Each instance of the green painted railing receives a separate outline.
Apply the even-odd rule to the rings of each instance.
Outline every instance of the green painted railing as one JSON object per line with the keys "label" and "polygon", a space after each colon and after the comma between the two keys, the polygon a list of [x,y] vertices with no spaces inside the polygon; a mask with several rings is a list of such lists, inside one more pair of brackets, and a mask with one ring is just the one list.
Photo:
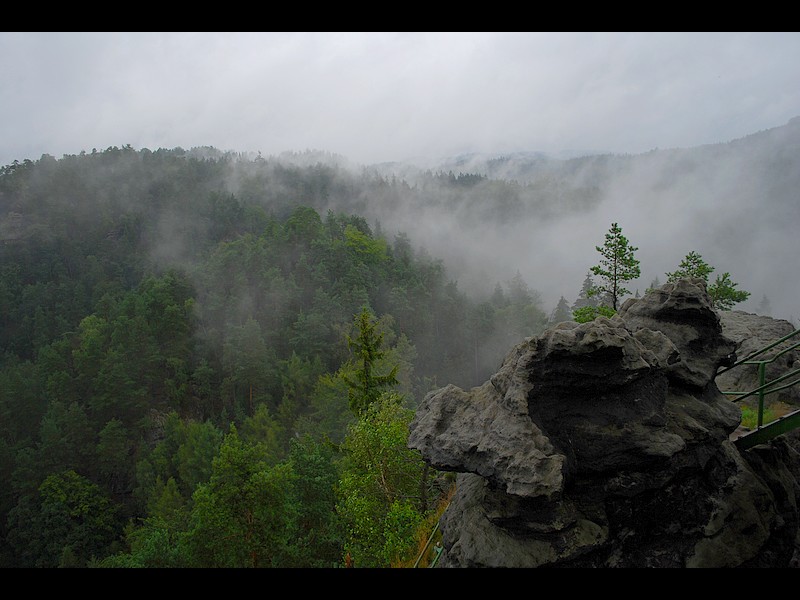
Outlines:
{"label": "green painted railing", "polygon": [[[417,568],[422,559],[428,550],[439,527],[439,523],[438,520],[430,535],[422,551],[416,561],[413,568]],[[442,552],[443,548],[441,544],[437,542],[434,548],[434,557],[428,567],[431,568],[435,567]]]}
{"label": "green painted railing", "polygon": [[800,347],[800,341],[779,351],[769,358],[756,360],[757,357],[800,334],[800,328],[740,360],[717,373],[717,376],[741,365],[756,365],[758,374],[758,387],[748,392],[729,391],[721,393],[727,395],[738,396],[732,401],[737,402],[758,394],[757,429],[739,438],[734,442],[741,448],[747,448],[792,430],[800,426],[800,410],[788,414],[766,425],[763,422],[765,396],[784,390],[800,383],[800,378],[784,383],[788,379],[800,374],[800,369],[796,369],[786,373],[768,382],[766,380],[766,366],[781,356]]}

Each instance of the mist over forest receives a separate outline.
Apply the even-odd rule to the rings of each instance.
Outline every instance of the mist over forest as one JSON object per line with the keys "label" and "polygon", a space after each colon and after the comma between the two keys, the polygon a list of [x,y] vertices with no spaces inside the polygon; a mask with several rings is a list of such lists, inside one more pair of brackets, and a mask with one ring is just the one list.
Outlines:
{"label": "mist over forest", "polygon": [[[788,276],[785,269],[796,249],[800,207],[796,192],[800,162],[800,119],[732,141],[693,148],[656,149],[641,155],[592,155],[559,160],[537,152],[502,155],[467,155],[425,163],[387,163],[358,167],[339,157],[319,153],[285,154],[277,158],[302,166],[318,161],[346,170],[383,178],[388,185],[354,197],[348,196],[345,176],[338,191],[335,176],[319,200],[328,200],[331,208],[354,210],[389,233],[404,231],[417,246],[444,260],[450,274],[464,290],[488,297],[496,284],[510,280],[518,271],[551,310],[562,295],[572,304],[590,267],[598,262],[596,249],[612,221],[619,223],[641,262],[641,277],[629,286],[642,294],[656,278],[662,283],[690,251],[698,252],[715,270],[711,277],[727,272],[751,297],[735,308],[756,313],[766,297],[772,316],[796,322],[800,315],[797,278]],[[435,173],[453,175],[460,185],[443,196],[430,178]],[[234,176],[232,191],[239,191]]]}
{"label": "mist over forest", "polygon": [[465,155],[424,163],[355,164],[345,157],[316,149],[264,157],[210,147],[141,149],[125,146],[16,161],[0,168],[0,566],[154,567],[287,566],[411,566],[438,517],[453,483],[407,447],[408,425],[425,394],[450,384],[466,389],[486,382],[515,344],[571,317],[611,223],[618,223],[641,264],[641,277],[626,286],[641,295],[694,251],[752,295],[736,308],[797,322],[796,226],[800,221],[800,117],[785,125],[724,143],[685,149],[657,149],[638,155],[592,155],[558,159],[538,152],[499,155]]}
{"label": "mist over forest", "polygon": [[[638,155],[592,155],[561,159],[538,152],[490,155],[472,154],[431,161],[358,165],[341,156],[322,151],[288,152],[267,158],[247,156],[207,147],[187,150],[185,156],[202,159],[231,158],[221,185],[234,196],[259,203],[279,215],[295,203],[309,205],[321,211],[338,210],[358,214],[389,237],[399,233],[407,235],[415,247],[444,262],[449,276],[471,295],[484,299],[518,273],[539,296],[546,310],[552,310],[562,296],[573,303],[591,266],[597,263],[597,247],[611,223],[618,222],[641,263],[641,277],[628,285],[640,295],[657,279],[661,284],[691,250],[699,253],[715,270],[713,276],[727,272],[751,297],[735,308],[751,312],[768,310],[773,317],[796,321],[800,312],[796,298],[797,284],[783,266],[791,263],[800,208],[796,196],[800,141],[800,117],[784,125],[732,141],[693,148],[657,149]],[[166,265],[186,261],[190,252],[180,232],[189,229],[186,212],[167,209],[159,213],[158,237],[149,251]],[[293,169],[317,170],[316,189],[308,189],[306,197],[269,174],[274,169],[287,174]],[[11,223],[0,219],[0,232]]]}

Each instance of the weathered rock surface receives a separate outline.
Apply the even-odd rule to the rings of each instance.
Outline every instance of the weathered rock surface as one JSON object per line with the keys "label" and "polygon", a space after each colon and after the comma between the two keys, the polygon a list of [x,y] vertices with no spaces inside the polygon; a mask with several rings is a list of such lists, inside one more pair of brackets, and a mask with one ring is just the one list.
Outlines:
{"label": "weathered rock surface", "polygon": [[438,565],[448,567],[665,567],[788,566],[794,552],[798,529],[797,453],[788,436],[741,453],[728,439],[741,420],[740,408],[721,393],[714,380],[718,369],[735,361],[737,342],[724,334],[719,314],[711,308],[703,280],[688,279],[665,285],[640,299],[627,301],[616,316],[581,324],[566,321],[512,348],[497,373],[481,386],[466,391],[451,385],[427,395],[411,425],[409,443],[436,469],[458,472],[456,494],[441,520],[444,550]]}
{"label": "weathered rock surface", "polygon": [[734,341],[720,334],[720,317],[711,307],[710,300],[706,292],[706,283],[700,279],[682,279],[674,283],[669,283],[639,299],[628,299],[619,310],[619,315],[632,330],[649,330],[662,332],[673,342],[679,354],[668,366],[669,376],[677,383],[702,389],[714,378],[719,366],[732,364],[736,346]]}
{"label": "weathered rock surface", "polygon": [[[722,311],[720,315],[723,334],[737,344],[736,353],[739,361],[794,332],[795,328],[789,321],[774,319],[741,311]],[[766,381],[771,381],[781,375],[800,368],[800,348],[781,352],[800,342],[800,338],[794,337],[755,357],[754,360],[769,360],[776,356],[774,361],[765,366]],[[716,379],[717,386],[724,391],[751,392],[759,387],[758,365],[747,365],[722,373]],[[770,400],[800,406],[800,386],[794,386],[767,396]]]}

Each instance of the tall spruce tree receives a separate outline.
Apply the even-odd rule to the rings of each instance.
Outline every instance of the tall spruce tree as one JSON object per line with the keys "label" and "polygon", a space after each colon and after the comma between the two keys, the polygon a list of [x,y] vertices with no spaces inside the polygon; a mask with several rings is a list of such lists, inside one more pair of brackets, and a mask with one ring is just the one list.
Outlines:
{"label": "tall spruce tree", "polygon": [[586,277],[583,282],[582,287],[577,298],[571,307],[572,311],[589,306],[592,307],[597,307],[598,301],[596,297],[590,295],[591,290],[594,288],[594,281],[591,276],[591,271],[588,271]]}
{"label": "tall spruce tree", "polygon": [[347,336],[348,345],[355,355],[357,364],[355,372],[355,378],[344,377],[349,389],[350,408],[357,417],[379,398],[382,392],[399,383],[396,377],[399,366],[392,367],[388,373],[381,375],[376,372],[378,361],[384,357],[385,352],[382,348],[383,340],[383,334],[377,330],[377,325],[369,309],[365,305],[355,319],[355,325],[358,332],[356,337]]}
{"label": "tall spruce tree", "polygon": [[605,237],[604,246],[596,246],[596,250],[602,255],[599,265],[591,267],[590,271],[601,279],[602,283],[592,288],[589,293],[590,296],[600,295],[603,303],[608,303],[613,310],[617,310],[622,297],[631,293],[623,284],[639,277],[641,273],[639,263],[634,254],[638,248],[630,245],[628,240],[622,233],[621,227],[617,223],[613,223]]}
{"label": "tall spruce tree", "polygon": [[556,306],[552,312],[549,320],[551,324],[559,323],[565,321],[572,321],[572,313],[568,304],[564,296],[561,296]]}

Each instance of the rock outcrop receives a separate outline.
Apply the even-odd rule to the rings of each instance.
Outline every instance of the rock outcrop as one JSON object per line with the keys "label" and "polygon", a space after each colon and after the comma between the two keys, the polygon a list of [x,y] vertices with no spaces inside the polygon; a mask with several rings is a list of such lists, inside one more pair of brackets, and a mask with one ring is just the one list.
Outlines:
{"label": "rock outcrop", "polygon": [[564,322],[512,348],[491,380],[468,391],[450,385],[427,395],[411,425],[409,442],[434,469],[458,472],[456,494],[440,520],[444,550],[438,566],[451,567],[693,567],[788,566],[795,550],[798,527],[797,451],[784,437],[742,453],[728,439],[741,420],[741,410],[720,392],[714,380],[718,369],[735,361],[737,342],[724,335],[719,314],[711,308],[703,280],[684,278],[624,304],[616,316],[586,323]]}
{"label": "rock outcrop", "polygon": [[[740,311],[722,311],[720,315],[723,334],[737,344],[736,354],[739,360],[747,357],[778,340],[782,339],[797,330],[790,322]],[[776,358],[765,366],[766,381],[771,381],[780,376],[800,368],[800,349],[789,349],[800,341],[800,338],[794,337],[779,344],[772,349],[756,356],[754,360],[766,360]],[[759,387],[758,368],[756,364],[720,373],[715,381],[720,389],[726,391],[749,392]],[[800,407],[800,386],[793,386],[770,395],[770,400]]]}

